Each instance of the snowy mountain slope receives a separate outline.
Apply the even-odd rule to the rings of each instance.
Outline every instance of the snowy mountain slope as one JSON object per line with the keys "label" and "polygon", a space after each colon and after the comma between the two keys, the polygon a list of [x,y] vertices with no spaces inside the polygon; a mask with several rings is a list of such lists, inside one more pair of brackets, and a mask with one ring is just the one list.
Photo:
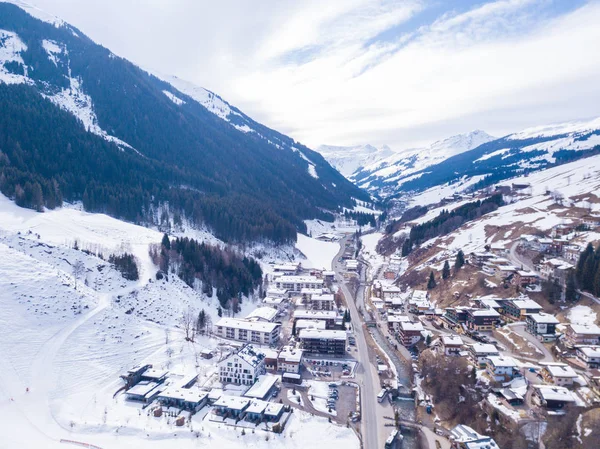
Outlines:
{"label": "snowy mountain slope", "polygon": [[[557,225],[564,224],[579,223],[582,216],[591,213],[600,216],[600,156],[596,155],[591,157],[544,170],[500,184],[509,185],[513,182],[518,183],[526,183],[531,185],[531,194],[500,208],[496,211],[462,227],[458,230],[431,243],[452,254],[461,248],[466,254],[474,251],[481,251],[486,244],[496,243],[508,248],[523,234],[535,234],[540,231],[548,233]],[[584,247],[587,243],[600,241],[600,234],[592,231],[579,232],[571,243]]]}
{"label": "snowy mountain slope", "polygon": [[[210,299],[192,291],[175,277],[168,282],[151,280],[156,269],[149,260],[148,245],[160,240],[161,234],[108,217],[65,208],[47,213],[40,213],[20,208],[0,195],[0,358],[3,368],[0,372],[0,421],[13,423],[3,429],[1,447],[63,447],[62,439],[103,447],[122,448],[139,446],[140,442],[159,449],[170,447],[175,443],[178,447],[243,447],[238,434],[221,425],[205,420],[203,414],[196,415],[185,432],[178,432],[172,420],[151,418],[121,396],[112,397],[123,384],[118,376],[136,363],[149,363],[180,376],[197,373],[201,384],[212,385],[216,362],[203,360],[198,353],[207,348],[224,355],[233,349],[210,337],[198,337],[195,343],[186,342],[177,324],[182,311],[190,305],[197,310],[203,307],[216,320],[216,308]],[[358,443],[351,430],[329,424],[326,420],[295,412],[282,436],[269,435],[273,442],[267,443],[263,431],[259,429],[242,442],[264,449],[281,445],[280,437],[294,448],[310,440],[316,448],[320,443],[358,447]],[[92,253],[99,250],[106,254],[124,249],[134,251],[140,263],[140,281],[125,281],[113,267]],[[71,266],[77,261],[83,262],[86,274],[76,285]],[[242,315],[247,313],[255,306],[250,302],[243,302]],[[71,248],[75,238],[88,253]]]}
{"label": "snowy mountain slope", "polygon": [[495,139],[483,131],[477,130],[469,133],[458,135],[433,143],[429,147],[412,149],[395,153],[384,159],[365,166],[353,173],[351,177],[358,185],[371,191],[386,196],[394,192],[404,183],[421,176],[421,172],[428,167],[439,163],[453,156],[463,153]]}
{"label": "snowy mountain slope", "polygon": [[385,145],[379,148],[368,144],[364,145],[350,146],[345,147],[343,146],[321,145],[315,150],[323,155],[327,161],[346,177],[350,178],[353,173],[362,168],[376,163],[394,154],[394,151]]}
{"label": "snowy mountain slope", "polygon": [[[26,206],[38,209],[59,207],[63,201],[82,201],[87,210],[103,212],[135,222],[149,222],[152,211],[169,202],[172,211],[197,225],[207,227],[227,241],[259,241],[264,238],[280,243],[294,241],[297,230],[304,231],[303,221],[312,218],[324,218],[341,207],[353,208],[355,198],[368,200],[368,196],[331,167],[322,156],[289,138],[256,122],[214,94],[174,79],[167,83],[94,43],[79,31],[61,21],[40,21],[29,15],[20,2],[0,2],[0,99],[5,114],[0,121],[0,138],[16,144],[3,148],[8,158],[0,157],[0,168],[7,179],[0,187],[2,192]],[[78,125],[39,99],[45,99],[77,119]],[[81,155],[76,164],[68,159],[64,147]],[[26,193],[21,192],[25,181],[29,182]],[[91,136],[97,136],[111,145],[106,145]],[[43,147],[46,151],[41,154],[34,149]],[[42,173],[37,167],[49,168]]]}
{"label": "snowy mountain slope", "polygon": [[471,150],[456,155],[426,169],[415,173],[414,178],[406,181],[395,190],[395,193],[432,191],[446,185],[449,189],[458,182],[468,181],[473,188],[480,188],[510,178],[596,154],[600,149],[600,118],[586,121],[572,122],[532,128],[484,143]]}

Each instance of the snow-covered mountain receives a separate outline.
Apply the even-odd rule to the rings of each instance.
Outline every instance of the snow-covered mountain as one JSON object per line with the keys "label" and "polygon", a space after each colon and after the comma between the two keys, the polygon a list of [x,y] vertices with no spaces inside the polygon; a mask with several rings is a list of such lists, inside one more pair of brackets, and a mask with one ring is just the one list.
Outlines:
{"label": "snow-covered mountain", "polygon": [[0,124],[0,142],[8,142],[0,154],[1,191],[20,205],[37,209],[60,207],[63,201],[82,201],[86,210],[105,213],[137,223],[155,224],[156,211],[168,202],[170,212],[212,230],[223,240],[250,241],[266,239],[283,244],[296,239],[296,230],[305,231],[304,219],[331,219],[331,212],[354,207],[356,199],[367,201],[369,197],[327,163],[322,156],[289,137],[256,122],[214,93],[176,78],[149,73],[92,41],[76,28],[18,0],[0,1]]}
{"label": "snow-covered mountain", "polygon": [[436,142],[427,147],[411,149],[394,153],[384,159],[376,161],[355,171],[350,177],[357,185],[384,196],[395,192],[403,183],[415,178],[415,175],[428,167],[439,163],[453,156],[464,153],[496,138],[480,130],[477,130],[469,133],[456,135]]}
{"label": "snow-covered mountain", "polygon": [[346,146],[321,145],[316,150],[334,167],[347,178],[351,177],[355,172],[366,166],[372,165],[393,155],[394,151],[385,145],[378,148],[367,143],[366,145]]}
{"label": "snow-covered mountain", "polygon": [[458,154],[425,169],[414,173],[412,179],[405,180],[390,191],[394,193],[419,192],[443,188],[445,195],[470,189],[485,187],[506,179],[524,175],[539,170],[560,165],[585,157],[591,156],[600,152],[600,117],[589,120],[578,121],[533,127],[482,144],[471,150]]}
{"label": "snow-covered mountain", "polygon": [[428,147],[399,152],[355,172],[350,177],[358,186],[382,197],[388,197],[432,190],[437,191],[435,195],[427,195],[427,202],[433,202],[451,194],[482,187],[510,178],[568,162],[600,152],[600,117],[588,120],[576,121],[532,127],[500,138],[495,138],[482,131],[452,137],[435,143]]}

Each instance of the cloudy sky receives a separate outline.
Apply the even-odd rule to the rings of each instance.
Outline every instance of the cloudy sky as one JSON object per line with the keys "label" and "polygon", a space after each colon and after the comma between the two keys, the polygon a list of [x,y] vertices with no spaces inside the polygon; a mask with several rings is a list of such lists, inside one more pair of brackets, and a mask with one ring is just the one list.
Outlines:
{"label": "cloudy sky", "polygon": [[29,0],[33,4],[70,22],[96,41],[140,65],[183,78],[214,91],[256,119],[313,147],[322,144],[346,145],[368,143],[403,149],[478,128],[499,136],[528,126],[600,116],[600,25],[600,1],[570,0],[259,0]]}

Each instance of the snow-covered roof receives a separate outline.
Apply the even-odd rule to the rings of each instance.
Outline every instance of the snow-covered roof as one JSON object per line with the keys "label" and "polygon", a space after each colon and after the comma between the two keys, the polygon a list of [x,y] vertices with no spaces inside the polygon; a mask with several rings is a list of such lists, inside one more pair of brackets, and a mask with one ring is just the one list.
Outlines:
{"label": "snow-covered roof", "polygon": [[284,406],[284,405],[279,403],[269,402],[265,410],[265,415],[274,416],[276,416],[280,414]]}
{"label": "snow-covered roof", "polygon": [[493,309],[502,307],[500,305],[495,299],[491,298],[480,298],[479,300],[482,305],[488,308]]}
{"label": "snow-covered roof", "polygon": [[575,402],[575,399],[572,394],[569,390],[563,387],[555,386],[536,385],[533,387],[538,390],[541,398],[546,401],[550,400],[555,401]]}
{"label": "snow-covered roof", "polygon": [[290,346],[284,346],[278,356],[280,359],[284,359],[288,363],[300,363],[303,353],[303,349],[294,348]]}
{"label": "snow-covered roof", "polygon": [[411,299],[416,300],[420,299],[423,300],[427,300],[428,294],[428,292],[423,290],[415,290],[412,292]]}
{"label": "snow-covered roof", "polygon": [[588,324],[584,325],[580,324],[575,324],[571,323],[569,325],[574,332],[578,334],[585,335],[600,335],[600,327],[595,324]]}
{"label": "snow-covered roof", "polygon": [[411,321],[410,317],[403,315],[395,315],[391,314],[393,315],[388,315],[387,318],[388,323],[392,323],[397,322],[395,323],[405,322],[409,322]]}
{"label": "snow-covered roof", "polygon": [[268,403],[264,401],[260,400],[253,400],[248,406],[245,411],[247,413],[262,414],[266,408]]}
{"label": "snow-covered roof", "polygon": [[326,321],[322,320],[314,319],[298,319],[296,322],[296,329],[298,330],[310,328],[317,329],[326,329]]}
{"label": "snow-covered roof", "polygon": [[317,295],[313,295],[311,299],[311,301],[334,301],[335,299],[334,294],[319,294]]}
{"label": "snow-covered roof", "polygon": [[159,394],[159,399],[163,398],[168,399],[174,399],[197,403],[201,402],[208,397],[208,393],[197,388],[190,388],[190,389],[175,387],[169,387]]}
{"label": "snow-covered roof", "polygon": [[291,284],[298,283],[323,283],[323,280],[318,278],[314,276],[291,276],[285,275],[278,278],[277,281],[283,283],[293,283]]}
{"label": "snow-covered roof", "polygon": [[246,316],[246,320],[262,320],[270,322],[275,318],[277,314],[277,310],[273,308],[269,307],[259,307]]}
{"label": "snow-covered roof", "polygon": [[470,346],[473,353],[478,354],[499,354],[499,352],[495,345],[491,344],[476,343]]}
{"label": "snow-covered roof", "polygon": [[151,392],[157,390],[160,385],[159,383],[148,381],[142,381],[137,384],[125,392],[127,394],[139,396],[146,396]]}
{"label": "snow-covered roof", "polygon": [[161,379],[167,376],[169,371],[152,368],[149,369],[143,372],[142,376],[145,378],[154,379]]}
{"label": "snow-covered roof", "polygon": [[424,330],[422,323],[418,322],[409,322],[403,321],[405,322],[400,322],[400,329],[406,331],[419,331],[419,332]]}
{"label": "snow-covered roof", "polygon": [[245,319],[229,318],[222,318],[215,324],[218,326],[233,328],[242,329],[253,331],[265,332],[270,333],[281,324],[271,322],[249,321]]}
{"label": "snow-covered roof", "polygon": [[334,319],[338,316],[336,311],[324,311],[302,310],[295,310],[294,313],[294,319],[317,319],[323,320]]}
{"label": "snow-covered roof", "polygon": [[488,362],[495,367],[505,367],[503,368],[517,367],[518,365],[516,361],[512,357],[504,356],[489,356],[488,358]]}
{"label": "snow-covered roof", "polygon": [[318,339],[341,340],[346,340],[347,336],[346,331],[340,330],[332,330],[310,329],[304,329],[299,332],[299,339]]}
{"label": "snow-covered roof", "polygon": [[443,336],[442,339],[442,343],[446,346],[450,345],[451,346],[462,345],[463,343],[462,339],[458,336],[453,335],[449,335],[447,336]]}
{"label": "snow-covered roof", "polygon": [[600,358],[600,346],[580,346],[576,349],[581,352],[585,355],[590,358]]}
{"label": "snow-covered roof", "polygon": [[499,317],[500,315],[496,310],[492,309],[478,309],[476,310],[469,310],[469,313],[474,316],[487,317]]}
{"label": "snow-covered roof", "polygon": [[542,313],[536,313],[528,315],[528,319],[530,319],[539,324],[559,324],[560,322],[556,317],[550,314]]}
{"label": "snow-covered roof", "polygon": [[548,364],[545,368],[552,377],[571,378],[575,378],[579,375],[569,366],[565,364]]}
{"label": "snow-covered roof", "polygon": [[536,309],[540,310],[544,308],[543,307],[534,301],[530,299],[526,298],[528,299],[518,299],[512,300],[510,301],[513,305],[519,309]]}
{"label": "snow-covered roof", "polygon": [[262,399],[266,396],[278,380],[278,376],[276,376],[271,374],[259,375],[257,382],[243,395],[246,397]]}
{"label": "snow-covered roof", "polygon": [[274,305],[278,305],[282,303],[285,299],[286,298],[280,297],[276,297],[278,298],[272,297],[265,297],[262,302],[265,304]]}
{"label": "snow-covered roof", "polygon": [[225,407],[234,410],[243,410],[250,402],[249,398],[234,396],[224,395],[219,398],[214,404],[215,407]]}

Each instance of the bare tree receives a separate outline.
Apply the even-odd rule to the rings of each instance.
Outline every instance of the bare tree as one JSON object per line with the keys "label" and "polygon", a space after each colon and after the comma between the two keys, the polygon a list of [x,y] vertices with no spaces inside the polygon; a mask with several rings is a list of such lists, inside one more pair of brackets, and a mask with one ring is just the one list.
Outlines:
{"label": "bare tree", "polygon": [[185,340],[194,342],[194,326],[196,322],[197,317],[197,313],[189,306],[182,314],[180,318],[179,322],[185,334]]}
{"label": "bare tree", "polygon": [[75,280],[75,290],[77,290],[77,286],[78,280],[82,277],[85,272],[85,267],[82,261],[78,260],[73,264],[72,269],[72,273]]}

